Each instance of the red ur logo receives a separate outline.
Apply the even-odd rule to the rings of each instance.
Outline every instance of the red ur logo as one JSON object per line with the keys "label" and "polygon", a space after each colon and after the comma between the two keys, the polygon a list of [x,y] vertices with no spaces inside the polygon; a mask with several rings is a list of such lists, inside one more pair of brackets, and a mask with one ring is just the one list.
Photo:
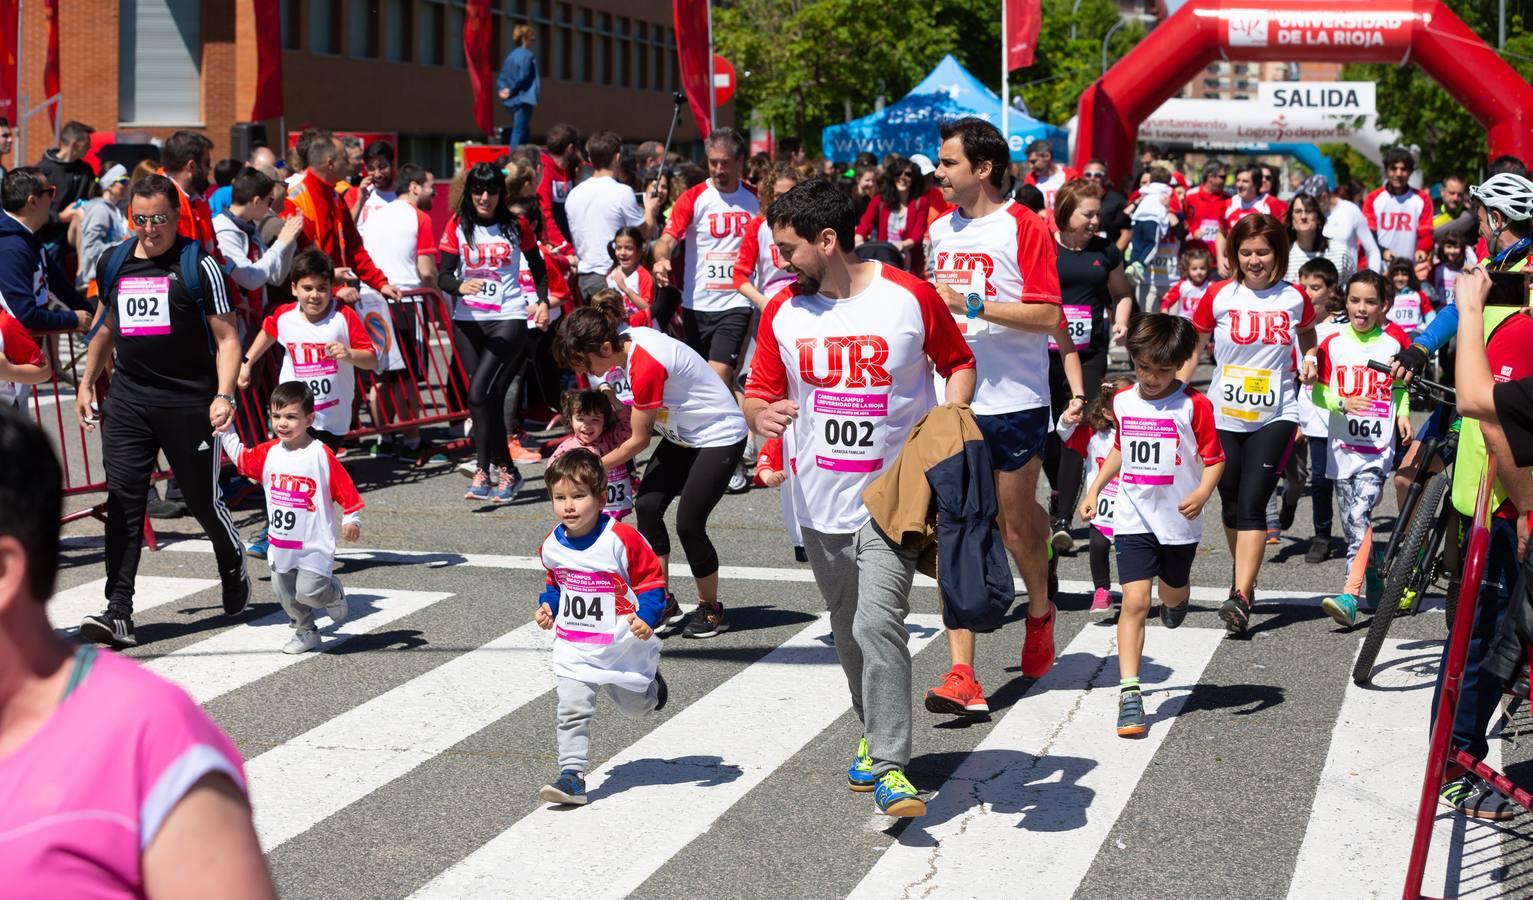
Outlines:
{"label": "red ur logo", "polygon": [[743,236],[752,217],[750,213],[738,211],[735,212],[711,213],[707,215],[709,232],[713,238],[718,239]]}
{"label": "red ur logo", "polygon": [[1379,232],[1392,231],[1412,231],[1414,227],[1412,220],[1412,215],[1408,212],[1386,212],[1377,215],[1378,227]]}
{"label": "red ur logo", "polygon": [[823,339],[827,371],[823,376],[815,375],[815,356],[822,339],[812,338],[796,339],[800,375],[805,384],[820,388],[841,386],[847,388],[887,387],[892,384],[892,379],[886,367],[889,354],[888,340],[878,335],[828,337]]}
{"label": "red ur logo", "polygon": [[1377,372],[1364,366],[1338,366],[1335,373],[1336,389],[1338,394],[1343,397],[1361,397],[1372,400],[1390,400],[1392,381],[1390,374]]}
{"label": "red ur logo", "polygon": [[298,475],[279,473],[273,473],[270,477],[272,493],[286,496],[290,501],[301,500],[304,504],[304,509],[311,512],[315,510],[314,498],[317,493],[317,484],[314,479]]}
{"label": "red ur logo", "polygon": [[942,251],[937,254],[935,270],[948,270],[963,271],[982,270],[986,280],[986,296],[996,296],[996,291],[992,281],[994,264],[989,254],[974,252],[954,252]]}
{"label": "red ur logo", "polygon": [[326,349],[327,345],[323,343],[300,343],[286,342],[285,346],[289,357],[294,365],[314,365],[325,361],[328,357]]}
{"label": "red ur logo", "polygon": [[464,267],[497,269],[501,268],[507,264],[511,257],[512,248],[508,242],[502,241],[481,242],[465,248],[463,259]]}
{"label": "red ur logo", "polygon": [[1291,342],[1291,322],[1289,314],[1285,311],[1254,311],[1230,310],[1229,330],[1230,338],[1236,344],[1247,345],[1255,343],[1259,338],[1262,344],[1272,345],[1287,344]]}

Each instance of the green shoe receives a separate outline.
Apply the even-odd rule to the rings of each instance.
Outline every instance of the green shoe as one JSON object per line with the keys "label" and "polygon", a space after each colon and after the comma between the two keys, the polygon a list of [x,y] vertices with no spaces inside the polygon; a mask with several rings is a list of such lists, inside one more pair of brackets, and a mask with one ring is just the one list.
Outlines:
{"label": "green shoe", "polygon": [[878,780],[875,790],[875,804],[878,812],[895,817],[917,817],[925,814],[926,806],[915,789],[900,769],[894,769],[887,772]]}
{"label": "green shoe", "polygon": [[873,775],[874,762],[869,754],[867,741],[864,736],[859,742],[856,754],[847,772],[848,783],[851,790],[855,792],[866,792],[873,791],[878,779]]}
{"label": "green shoe", "polygon": [[1345,627],[1350,627],[1356,624],[1358,617],[1358,599],[1351,594],[1341,594],[1336,597],[1323,600],[1320,607],[1339,624]]}

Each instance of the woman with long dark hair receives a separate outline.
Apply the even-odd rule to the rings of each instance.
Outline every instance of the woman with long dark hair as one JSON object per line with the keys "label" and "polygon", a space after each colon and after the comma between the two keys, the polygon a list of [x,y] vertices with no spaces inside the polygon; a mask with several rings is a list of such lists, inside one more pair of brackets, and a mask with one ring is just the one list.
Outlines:
{"label": "woman with long dark hair", "polygon": [[1312,258],[1323,257],[1331,261],[1337,269],[1341,285],[1345,284],[1356,268],[1355,258],[1343,241],[1332,242],[1325,237],[1326,217],[1317,198],[1310,193],[1298,193],[1289,202],[1285,217],[1285,222],[1290,243],[1290,252],[1285,280],[1297,286],[1299,279],[1299,269]]}
{"label": "woman with long dark hair", "polygon": [[[529,347],[527,298],[520,277],[523,265],[532,273],[537,305],[548,305],[547,270],[531,228],[525,220],[513,214],[508,204],[506,184],[501,172],[489,163],[479,163],[466,172],[453,206],[454,212],[438,247],[441,254],[438,288],[454,300],[454,348],[469,380],[467,401],[472,417],[477,466],[465,499],[503,504],[511,502],[523,480],[509,456],[503,408],[510,381],[519,372]],[[489,483],[492,466],[499,468],[496,485]]]}
{"label": "woman with long dark hair", "polygon": [[926,182],[918,166],[908,160],[898,159],[887,168],[878,195],[871,200],[863,214],[856,231],[858,245],[868,240],[890,242],[905,255],[907,271],[924,272],[923,243],[927,225]]}

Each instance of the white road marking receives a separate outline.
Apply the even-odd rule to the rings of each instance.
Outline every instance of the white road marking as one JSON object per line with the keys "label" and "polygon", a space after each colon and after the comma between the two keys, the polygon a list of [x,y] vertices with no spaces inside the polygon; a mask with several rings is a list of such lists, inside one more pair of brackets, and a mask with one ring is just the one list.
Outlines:
{"label": "white road marking", "polygon": [[[48,615],[55,628],[71,634],[77,633],[80,620],[85,616],[103,612],[107,603],[104,593],[106,579],[102,578],[56,593],[47,605]],[[173,602],[219,585],[217,579],[205,579],[138,575],[135,582],[134,610],[136,614]]]}

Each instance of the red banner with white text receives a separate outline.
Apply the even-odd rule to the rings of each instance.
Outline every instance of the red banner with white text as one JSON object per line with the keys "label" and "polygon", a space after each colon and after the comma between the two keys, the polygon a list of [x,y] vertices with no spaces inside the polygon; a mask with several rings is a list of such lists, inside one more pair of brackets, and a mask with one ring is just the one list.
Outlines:
{"label": "red banner with white text", "polygon": [[1006,67],[1008,72],[1033,65],[1037,43],[1041,27],[1041,0],[1002,0],[1006,5],[1007,30],[1006,41]]}
{"label": "red banner with white text", "polygon": [[683,89],[701,134],[706,137],[711,129],[711,115],[713,98],[711,37],[709,27],[708,0],[674,0],[674,21],[680,73]]}

